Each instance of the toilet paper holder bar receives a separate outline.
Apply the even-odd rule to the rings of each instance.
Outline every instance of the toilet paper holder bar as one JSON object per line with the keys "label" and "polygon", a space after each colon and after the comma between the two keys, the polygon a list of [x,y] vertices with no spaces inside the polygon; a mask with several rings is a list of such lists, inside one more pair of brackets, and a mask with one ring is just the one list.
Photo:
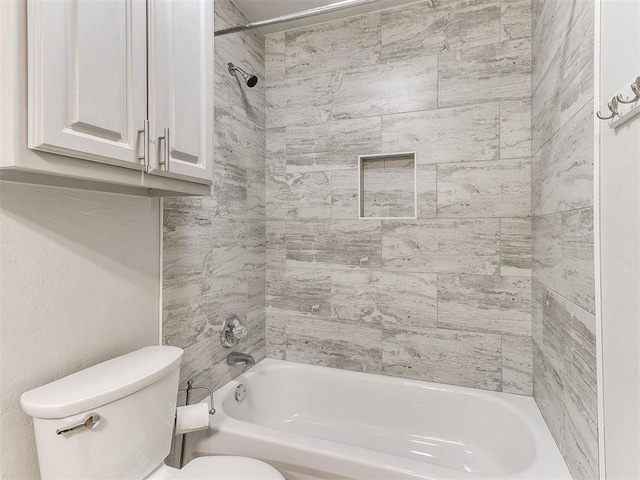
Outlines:
{"label": "toilet paper holder bar", "polygon": [[214,407],[213,400],[213,391],[210,387],[206,386],[193,386],[193,380],[189,379],[187,382],[187,388],[177,390],[180,392],[186,392],[185,406],[190,404],[191,392],[198,389],[204,389],[208,390],[210,399],[210,407],[209,414],[214,415],[216,411]]}

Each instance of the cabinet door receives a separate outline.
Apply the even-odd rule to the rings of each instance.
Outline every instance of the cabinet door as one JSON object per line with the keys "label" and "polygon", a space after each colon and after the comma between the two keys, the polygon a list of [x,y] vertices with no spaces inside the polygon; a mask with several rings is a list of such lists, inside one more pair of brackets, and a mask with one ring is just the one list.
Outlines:
{"label": "cabinet door", "polygon": [[30,0],[28,7],[29,147],[79,158],[144,170],[143,162],[137,158],[142,152],[142,137],[137,130],[143,129],[147,113],[146,58],[146,0],[99,0],[83,1],[61,0]]}
{"label": "cabinet door", "polygon": [[211,184],[213,166],[213,2],[209,0],[157,0],[149,4],[150,99],[149,112],[151,127],[151,164],[149,173],[188,179],[201,183]]}

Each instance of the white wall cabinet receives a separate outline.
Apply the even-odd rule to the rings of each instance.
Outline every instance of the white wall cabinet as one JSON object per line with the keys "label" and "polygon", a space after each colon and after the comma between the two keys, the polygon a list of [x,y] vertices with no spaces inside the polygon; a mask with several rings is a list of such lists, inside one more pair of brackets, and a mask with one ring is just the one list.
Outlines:
{"label": "white wall cabinet", "polygon": [[149,3],[150,13],[149,31],[150,99],[149,105],[152,160],[149,170],[151,174],[184,178],[211,180],[213,168],[210,152],[213,148],[212,130],[213,120],[213,23],[213,2],[209,0],[157,0]]}
{"label": "white wall cabinet", "polygon": [[211,0],[99,0],[83,1],[61,0],[7,0],[1,3],[0,47],[4,70],[0,79],[2,138],[0,162],[0,179],[148,195],[209,195],[211,191],[213,163],[213,8]]}
{"label": "white wall cabinet", "polygon": [[145,0],[101,0],[86,2],[37,0],[30,2],[28,31],[29,51],[29,147],[40,150],[142,170],[144,166],[138,158],[139,134],[147,117],[146,18]]}

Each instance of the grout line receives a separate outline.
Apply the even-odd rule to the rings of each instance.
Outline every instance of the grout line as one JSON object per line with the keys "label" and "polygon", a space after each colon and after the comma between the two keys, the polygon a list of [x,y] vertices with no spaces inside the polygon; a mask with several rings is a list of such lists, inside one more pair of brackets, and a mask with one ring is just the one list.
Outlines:
{"label": "grout line", "polygon": [[524,215],[520,216],[514,215],[490,216],[485,216],[431,217],[418,218],[408,217],[375,217],[353,218],[333,219],[329,217],[317,218],[299,218],[295,219],[289,218],[275,218],[267,220],[269,221],[283,221],[299,223],[316,222],[349,222],[361,220],[371,221],[376,220],[383,220],[413,224],[416,222],[421,222],[425,223],[431,221],[442,220],[457,221],[461,222],[477,220],[498,220],[502,218],[509,219],[531,219],[537,217],[541,217],[573,212],[580,210],[587,210],[594,207],[585,207],[566,211],[549,214],[535,216]]}
{"label": "grout line", "polygon": [[[582,112],[585,107],[589,106],[593,107],[594,97],[592,96],[586,103],[579,107],[579,109],[568,119],[562,124],[558,128],[534,153],[533,148],[533,107],[532,110],[532,128],[531,126],[532,134],[532,140],[531,157],[532,159],[548,144],[563,131],[568,124],[572,121]],[[533,95],[531,98],[533,99]]]}
{"label": "grout line", "polygon": [[436,109],[440,108],[440,53],[437,54],[436,79]]}
{"label": "grout line", "polygon": [[440,328],[439,321],[439,303],[440,291],[439,284],[440,274],[436,274],[436,328]]}
{"label": "grout line", "polygon": [[[565,210],[557,212],[553,212],[537,215],[531,215],[531,219],[539,218],[543,218],[550,217],[556,215],[561,215],[566,213],[570,213],[581,212],[585,210],[590,210],[596,208],[593,206],[587,206],[585,207],[579,207],[568,210]],[[504,217],[507,218],[528,218],[526,217]]]}
{"label": "grout line", "polygon": [[502,101],[498,102],[498,158],[503,161],[502,154],[502,125],[503,121],[502,114]]}
{"label": "grout line", "polygon": [[544,288],[555,294],[571,304],[575,307],[579,309],[588,315],[595,317],[595,314],[590,312],[579,305],[572,300],[568,298],[564,295],[549,286],[540,279],[534,276],[532,271],[532,289],[534,281],[541,284]]}
{"label": "grout line", "polygon": [[502,276],[503,259],[502,244],[502,222],[503,218],[499,218],[498,233],[498,248],[499,266],[500,276]]}
{"label": "grout line", "polygon": [[439,180],[438,169],[439,171],[438,165],[440,164],[435,164],[435,203],[436,201],[435,210],[435,218],[437,219],[439,218],[438,213],[439,209],[438,186]]}
{"label": "grout line", "polygon": [[504,352],[503,339],[503,335],[500,335],[500,383],[501,387],[500,390],[504,392]]}

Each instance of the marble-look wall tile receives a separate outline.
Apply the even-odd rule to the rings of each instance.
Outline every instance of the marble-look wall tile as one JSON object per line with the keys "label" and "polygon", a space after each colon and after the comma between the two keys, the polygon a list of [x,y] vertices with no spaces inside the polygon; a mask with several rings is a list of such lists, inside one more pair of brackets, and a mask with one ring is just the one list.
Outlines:
{"label": "marble-look wall tile", "polygon": [[363,163],[363,169],[361,173],[362,184],[361,188],[362,216],[376,218],[386,217],[399,218],[416,218],[415,175],[414,160],[394,160],[384,159],[382,160],[368,160]]}
{"label": "marble-look wall tile", "polygon": [[285,32],[286,76],[318,74],[339,69],[376,64],[380,58],[380,13],[368,14],[291,30]]}
{"label": "marble-look wall tile", "polygon": [[545,216],[533,218],[532,227],[532,244],[533,252],[532,273],[535,278],[548,287],[557,291],[562,291],[562,275],[563,271],[562,258],[562,226],[560,214],[554,214]]}
{"label": "marble-look wall tile", "polygon": [[545,356],[546,360],[551,366],[555,372],[561,376],[561,381],[564,382],[567,365],[566,357],[571,348],[571,338],[572,316],[578,310],[576,306],[567,301],[554,292],[548,290],[543,299],[543,331],[542,352]]}
{"label": "marble-look wall tile", "polygon": [[203,261],[209,268],[212,275],[218,275],[259,268],[264,268],[266,239],[265,222],[260,220],[243,221],[237,220],[215,219],[212,223],[210,235],[210,249],[206,257]]}
{"label": "marble-look wall tile", "polygon": [[538,153],[542,146],[550,140],[558,131],[562,125],[560,112],[561,108],[560,101],[560,87],[561,79],[560,66],[561,58],[558,54],[552,61],[548,68],[543,80],[532,93],[532,111],[531,115],[532,125],[532,154]]}
{"label": "marble-look wall tile", "polygon": [[572,338],[574,342],[566,377],[565,390],[567,396],[565,454],[569,468],[576,478],[598,478],[598,414],[597,373],[595,325],[594,316],[583,318],[592,324],[586,325],[578,318],[574,316],[573,323]]}
{"label": "marble-look wall tile", "polygon": [[359,155],[375,154],[380,152],[381,121],[379,116],[363,119],[334,121],[323,125],[299,126],[291,126],[286,129],[286,164],[287,172],[311,171],[346,168],[351,168],[357,165]]}
{"label": "marble-look wall tile", "polygon": [[535,31],[538,19],[540,12],[540,5],[546,0],[532,0],[531,8],[532,30],[532,34],[533,36],[533,31]]}
{"label": "marble-look wall tile", "polygon": [[311,322],[305,318],[290,318],[286,327],[286,336],[287,342],[286,359],[290,361],[371,373],[381,373],[382,356],[381,351],[381,330],[337,322],[318,320]]}
{"label": "marble-look wall tile", "polygon": [[508,160],[456,163],[439,165],[437,175],[437,213],[439,218],[472,217],[528,217],[530,213],[531,189],[530,160],[525,158],[520,160]]}
{"label": "marble-look wall tile", "polygon": [[210,233],[213,221],[208,212],[215,209],[215,203],[211,197],[192,198],[188,197],[165,198],[163,210],[163,272],[164,284],[167,285],[175,279],[191,276],[196,277],[207,276],[211,274],[211,266],[207,259],[211,250]]}
{"label": "marble-look wall tile", "polygon": [[265,51],[264,55],[265,59],[265,80],[269,86],[273,81],[281,79],[285,76],[285,66],[286,62],[285,57],[285,35],[283,31],[265,36]]}
{"label": "marble-look wall tile", "polygon": [[526,38],[494,44],[468,48],[462,50],[440,54],[439,67],[439,106],[442,107],[498,100],[528,98],[531,94],[531,40]]}
{"label": "marble-look wall tile", "polygon": [[588,104],[536,153],[532,159],[532,210],[534,215],[541,215],[589,207],[593,206],[593,163],[594,155],[593,132],[593,105]]}
{"label": "marble-look wall tile", "polygon": [[[529,82],[527,48],[531,16],[525,0],[439,0],[435,9],[425,2],[273,35],[265,39],[267,94],[266,164],[267,215],[266,244],[267,280],[266,348],[269,355],[294,361],[437,381],[524,394],[531,394],[531,321],[529,316],[531,243],[529,174],[531,150],[529,90],[514,92],[515,86]],[[416,151],[415,201],[419,220],[358,220],[358,156]],[[463,282],[476,299],[464,301],[465,292],[447,297],[445,328],[438,328],[438,277],[477,277],[476,289]],[[384,186],[385,193],[408,190],[414,179],[381,177],[379,183],[369,176],[368,186]],[[469,103],[457,105],[446,88],[470,77]],[[470,321],[467,325],[449,311],[456,302]],[[462,51],[463,63],[443,65],[442,59],[453,58]],[[448,73],[447,85],[438,85],[437,74]],[[230,185],[241,199],[241,180]],[[477,316],[468,315],[469,310],[480,312],[483,321],[475,323]],[[444,215],[470,215],[465,218],[435,218]],[[378,210],[377,216],[398,213]]]}
{"label": "marble-look wall tile", "polygon": [[247,311],[245,323],[249,333],[246,337],[242,339],[238,345],[240,351],[247,351],[251,352],[257,362],[266,357],[266,311],[265,307],[266,289],[266,271],[263,269],[239,273],[239,275],[245,279],[247,286]]}
{"label": "marble-look wall tile", "polygon": [[501,376],[501,335],[434,329],[415,329],[408,330],[390,331],[383,335],[382,370],[384,374],[416,379],[499,391],[502,385]]}
{"label": "marble-look wall tile", "polygon": [[288,314],[300,316],[331,317],[331,273],[325,270],[311,269],[288,269],[286,270],[267,270],[266,306],[267,314],[272,315]]}
{"label": "marble-look wall tile", "polygon": [[517,158],[526,158],[531,157],[531,100],[528,98],[519,100],[505,100],[500,103],[500,159]]}
{"label": "marble-look wall tile", "polygon": [[[572,35],[574,30],[579,30],[585,27],[579,23],[585,20],[594,24],[594,3],[589,0],[569,0],[565,1],[540,2],[533,39],[533,51],[534,55],[533,62],[533,88],[536,89],[542,82],[542,77],[546,74],[550,64],[559,51],[566,49],[569,43],[568,36]],[[580,52],[580,56],[588,56]]]}
{"label": "marble-look wall tile", "polygon": [[564,385],[561,376],[553,368],[542,353],[540,347],[534,343],[534,368],[533,372],[534,392],[534,397],[542,415],[558,447],[561,452],[565,451],[564,433],[565,405],[564,400],[565,396]]}
{"label": "marble-look wall tile", "polygon": [[171,282],[163,288],[163,324],[162,335],[164,344],[185,348],[213,337],[219,326],[228,315],[235,313],[242,318],[246,317],[248,309],[247,284],[244,278],[235,274],[198,278],[186,278],[181,281]]}
{"label": "marble-look wall tile", "polygon": [[[179,388],[182,389],[187,387],[187,381],[191,379],[198,385],[211,385],[213,382],[213,347],[212,339],[208,339],[184,348],[184,354],[182,359],[180,371]],[[200,392],[193,397],[193,401],[198,402],[207,396],[206,390],[204,393]]]}
{"label": "marble-look wall tile", "polygon": [[268,179],[270,176],[277,175],[284,175],[286,172],[286,128],[266,129],[265,148],[265,171]]}
{"label": "marble-look wall tile", "polygon": [[595,332],[595,317],[568,300],[543,286],[539,286],[542,297],[542,315],[543,319],[542,344],[534,342],[534,394],[543,415],[563,455],[572,474],[577,478],[597,478],[598,465],[597,416],[597,376]]}
{"label": "marble-look wall tile", "polygon": [[306,77],[293,76],[271,82],[266,93],[267,110],[266,123],[267,128],[274,128],[286,126],[318,124],[328,121],[331,113],[331,94],[332,74],[324,73]]}
{"label": "marble-look wall tile", "polygon": [[247,121],[264,128],[265,122],[265,101],[266,83],[260,80],[254,88],[247,89],[243,79],[239,76],[229,74],[227,67],[229,62],[233,62],[257,75],[260,79],[264,80],[265,65],[264,60],[264,37],[260,32],[249,31],[239,35],[231,35],[222,37],[216,40],[214,52],[214,66],[216,74],[214,78],[215,87],[214,92],[215,107],[229,113],[242,121]]}
{"label": "marble-look wall tile", "polygon": [[437,165],[418,165],[416,173],[417,176],[416,187],[418,218],[435,218],[437,213]]}
{"label": "marble-look wall tile", "polygon": [[333,220],[331,221],[314,221],[302,222],[292,221],[287,223],[287,267],[326,268],[379,268],[381,264],[380,239],[380,220]]}
{"label": "marble-look wall tile", "polygon": [[562,295],[590,313],[595,314],[595,285],[594,262],[594,229],[593,208],[577,210],[562,213],[562,231],[561,235],[562,249]]}
{"label": "marble-look wall tile", "polygon": [[332,118],[336,119],[355,118],[432,109],[437,108],[438,76],[438,59],[435,55],[408,60],[382,64],[355,69],[348,68],[334,76],[332,110]]}
{"label": "marble-look wall tile", "polygon": [[319,172],[295,173],[289,173],[282,175],[271,175],[267,182],[267,217],[274,220],[289,219],[331,219],[331,172]]}
{"label": "marble-look wall tile", "polygon": [[500,274],[504,276],[531,276],[532,248],[532,227],[530,218],[502,218],[500,222],[500,264],[501,262]]}
{"label": "marble-look wall tile", "polygon": [[264,170],[255,170],[245,169],[236,165],[219,162],[214,165],[214,185],[213,189],[216,202],[215,209],[212,213],[214,217],[244,219],[265,219],[265,179]]}
{"label": "marble-look wall tile", "polygon": [[357,219],[359,210],[358,201],[358,172],[357,168],[345,169],[331,171],[331,179],[332,189],[331,194],[332,198],[331,219]]}
{"label": "marble-look wall tile", "polygon": [[237,217],[249,219],[254,219],[256,218],[264,220],[266,219],[266,178],[264,168],[263,166],[260,170],[247,170],[247,195],[246,212],[237,212]]}
{"label": "marble-look wall tile", "polygon": [[563,125],[577,113],[585,104],[590,103],[594,95],[593,77],[594,67],[594,50],[595,2],[587,0],[575,0],[576,7],[571,28],[567,35],[566,44],[562,50],[560,94],[560,108],[561,124]]}
{"label": "marble-look wall tile", "polygon": [[499,273],[500,266],[499,245],[499,219],[468,219],[462,220],[435,219],[431,220],[382,220],[382,256],[384,269],[423,272],[495,275]]}
{"label": "marble-look wall tile", "polygon": [[501,18],[502,34],[501,39],[502,41],[521,38],[531,37],[532,33],[531,13],[532,5],[531,0],[501,0]]}
{"label": "marble-look wall tile", "polygon": [[509,277],[478,275],[440,275],[438,277],[438,328],[512,335],[531,336],[531,280],[526,277]]}
{"label": "marble-look wall tile", "polygon": [[267,269],[280,269],[285,267],[286,259],[286,221],[280,221],[270,220],[266,222],[266,256],[265,261]]}
{"label": "marble-look wall tile", "polygon": [[[215,105],[214,149],[216,160],[224,159],[225,163],[248,169],[258,169],[263,168],[265,135],[264,129],[246,118],[240,118],[232,114],[221,105]],[[246,131],[252,131],[251,135],[246,135]]]}
{"label": "marble-look wall tile", "polygon": [[542,77],[546,72],[554,57],[561,48],[564,40],[569,30],[571,23],[572,10],[575,6],[575,1],[556,1],[540,0],[540,4],[536,18],[536,25],[533,33],[532,50],[533,54],[532,63],[533,67],[532,84],[534,90],[537,89]]}
{"label": "marble-look wall tile", "polygon": [[387,152],[402,152],[415,151],[418,164],[429,164],[468,161],[490,160],[499,158],[499,103],[494,103],[483,104],[391,115],[382,117],[382,151]]}
{"label": "marble-look wall tile", "polygon": [[538,346],[542,346],[543,340],[543,326],[544,304],[544,296],[546,291],[546,287],[534,277],[532,277],[532,339]]}
{"label": "marble-look wall tile", "polygon": [[267,358],[272,358],[282,360],[286,360],[286,327],[288,316],[280,313],[268,313],[266,315],[266,354]]}
{"label": "marble-look wall tile", "polygon": [[565,44],[551,58],[545,71],[541,73],[534,69],[534,75],[540,76],[533,95],[533,151],[536,152],[563,126],[577,114],[586,104],[590,104],[594,94],[593,70],[594,20],[593,3],[585,0],[574,0],[573,4],[575,9],[567,20],[572,22],[571,29],[564,33]]}
{"label": "marble-look wall tile", "polygon": [[332,272],[332,316],[346,323],[378,328],[385,327],[403,327],[410,326],[435,328],[437,323],[437,278],[435,274],[426,274],[380,271],[342,271]]}
{"label": "marble-look wall tile", "polygon": [[416,57],[496,42],[500,41],[500,2],[495,0],[480,0],[472,2],[460,2],[448,0],[438,2],[434,9],[427,1],[382,11],[382,61],[395,60]]}
{"label": "marble-look wall tile", "polygon": [[505,336],[502,337],[502,378],[503,386],[502,391],[509,393],[513,393],[527,395],[532,395],[533,391],[533,362],[532,339],[528,336]]}

